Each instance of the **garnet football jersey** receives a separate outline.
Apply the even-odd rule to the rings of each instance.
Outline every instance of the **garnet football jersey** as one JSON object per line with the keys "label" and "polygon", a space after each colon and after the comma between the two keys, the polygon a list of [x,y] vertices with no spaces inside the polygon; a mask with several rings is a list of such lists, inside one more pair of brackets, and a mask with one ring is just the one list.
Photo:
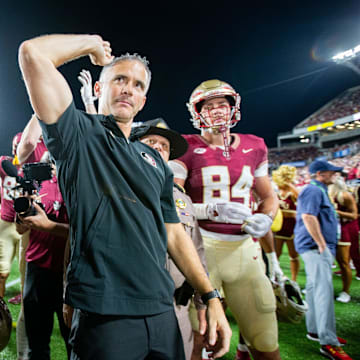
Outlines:
{"label": "garnet football jersey", "polygon": [[[267,149],[263,139],[253,135],[243,134],[231,134],[232,138],[232,143],[230,149],[231,158],[227,160],[221,147],[210,145],[201,135],[183,135],[189,145],[189,147],[185,155],[175,160],[185,168],[187,172],[187,176],[185,184],[186,191],[194,203],[237,202],[242,203],[252,208],[252,191],[257,177],[267,176]],[[219,223],[208,220],[200,220],[199,223],[202,228],[208,231],[234,235],[242,234],[240,225]]]}
{"label": "garnet football jersey", "polygon": [[49,152],[44,142],[42,136],[38,141],[35,150],[33,151],[25,162],[26,163],[46,162],[49,162]]}
{"label": "garnet football jersey", "polygon": [[5,160],[12,162],[13,158],[6,156],[0,156],[0,175],[2,183],[1,190],[1,219],[2,219],[8,222],[13,222],[15,218],[16,213],[13,207],[13,198],[17,197],[21,194],[17,193],[12,189],[17,185],[15,177],[11,177],[6,174],[2,166],[2,161]]}

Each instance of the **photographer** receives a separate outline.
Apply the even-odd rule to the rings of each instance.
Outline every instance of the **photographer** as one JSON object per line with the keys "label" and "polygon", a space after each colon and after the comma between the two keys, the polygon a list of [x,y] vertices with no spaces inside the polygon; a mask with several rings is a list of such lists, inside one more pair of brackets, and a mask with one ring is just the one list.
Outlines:
{"label": "photographer", "polygon": [[23,302],[26,321],[26,330],[28,337],[30,352],[29,359],[50,359],[50,339],[53,327],[54,312],[57,314],[60,330],[68,352],[68,358],[70,354],[68,343],[69,329],[65,326],[62,314],[63,294],[63,262],[65,246],[68,234],[68,220],[64,202],[59,189],[55,174],[51,180],[43,181],[37,198],[41,198],[42,207],[32,200],[32,205],[37,214],[24,217],[18,214],[17,230],[20,234],[30,228],[30,237],[26,255],[27,266],[26,271]]}

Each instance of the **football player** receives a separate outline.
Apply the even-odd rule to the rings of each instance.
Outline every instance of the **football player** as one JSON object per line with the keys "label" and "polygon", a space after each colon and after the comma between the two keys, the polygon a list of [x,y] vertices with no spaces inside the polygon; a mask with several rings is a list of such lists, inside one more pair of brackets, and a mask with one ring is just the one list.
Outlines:
{"label": "football player", "polygon": [[[267,149],[263,139],[253,135],[230,133],[230,129],[240,120],[240,95],[228,84],[219,80],[209,80],[200,84],[191,94],[188,106],[194,127],[201,131],[201,135],[183,135],[189,144],[187,153],[170,164],[177,182],[183,184],[195,205],[203,239],[210,280],[215,287],[223,289],[226,301],[237,322],[240,331],[249,347],[254,359],[280,359],[278,344],[278,336],[275,299],[271,283],[266,276],[259,243],[253,238],[261,238],[269,231],[278,208],[278,200],[272,188],[268,174]],[[268,245],[273,250],[268,254],[273,270],[278,268],[273,244]],[[254,191],[259,201],[256,212],[254,211]]]}
{"label": "football player", "polygon": [[[1,236],[0,239],[0,297],[4,297],[5,293],[5,283],[10,273],[12,261],[18,252],[20,238],[19,234],[17,234],[14,222],[15,216],[15,211],[13,207],[14,188],[16,185],[16,178],[8,176],[1,165],[3,160],[8,160],[12,162],[14,158],[7,156],[0,156],[0,175],[2,183],[1,192],[1,208],[0,231]],[[12,154],[15,156],[18,144],[21,137],[21,133],[19,133],[14,136],[12,144]]]}

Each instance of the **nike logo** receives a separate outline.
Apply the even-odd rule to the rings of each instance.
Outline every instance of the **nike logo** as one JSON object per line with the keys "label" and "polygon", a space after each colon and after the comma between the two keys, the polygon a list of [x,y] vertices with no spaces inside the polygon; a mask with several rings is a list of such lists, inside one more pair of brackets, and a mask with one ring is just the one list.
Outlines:
{"label": "nike logo", "polygon": [[258,257],[259,256],[253,256],[253,258],[255,261]]}
{"label": "nike logo", "polygon": [[248,149],[242,149],[242,152],[245,154],[252,151],[254,149],[250,148]]}

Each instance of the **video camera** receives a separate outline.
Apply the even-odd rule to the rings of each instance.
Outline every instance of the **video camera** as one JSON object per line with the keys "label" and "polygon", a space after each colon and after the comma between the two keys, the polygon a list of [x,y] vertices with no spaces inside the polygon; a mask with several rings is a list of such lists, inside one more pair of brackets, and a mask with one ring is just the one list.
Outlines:
{"label": "video camera", "polygon": [[[8,176],[16,178],[17,183],[20,183],[12,190],[20,190],[22,195],[13,199],[15,212],[23,217],[36,215],[36,210],[33,205],[33,199],[29,196],[34,195],[38,195],[41,188],[41,183],[46,180],[50,180],[52,177],[52,168],[50,163],[29,163],[22,166],[24,177],[19,176],[17,168],[8,160],[4,160],[1,162],[3,169]],[[40,207],[41,203],[39,203]]]}

